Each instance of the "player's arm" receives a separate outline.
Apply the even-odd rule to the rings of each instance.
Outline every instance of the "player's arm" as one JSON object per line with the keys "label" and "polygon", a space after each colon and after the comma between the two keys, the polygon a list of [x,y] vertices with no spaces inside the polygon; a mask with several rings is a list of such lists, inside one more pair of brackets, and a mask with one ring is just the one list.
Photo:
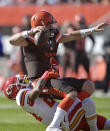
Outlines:
{"label": "player's arm", "polygon": [[70,41],[79,39],[83,37],[85,37],[94,33],[95,32],[99,32],[104,30],[104,27],[108,25],[107,23],[102,23],[92,28],[79,30],[75,31],[70,32],[72,33],[64,34],[60,42],[63,43]]}
{"label": "player's arm", "polygon": [[46,71],[38,81],[38,79],[36,80],[32,83],[33,89],[31,91],[29,95],[29,99],[30,101],[34,101],[40,94],[40,93],[44,88],[46,85],[48,79],[54,78],[58,78],[59,76],[60,75],[56,72]]}
{"label": "player's arm", "polygon": [[11,44],[15,46],[27,46],[28,44],[28,43],[25,38],[26,36],[27,38],[26,33],[28,35],[25,31],[25,36],[24,38],[23,32],[19,32],[21,33],[18,33],[12,36],[9,41],[10,43]]}
{"label": "player's arm", "polygon": [[25,31],[15,34],[11,37],[9,41],[10,43],[11,44],[15,46],[27,46],[28,44],[27,40],[25,39],[28,38],[32,35],[33,35],[37,32],[40,32],[46,29],[45,28],[44,26],[39,26],[35,28],[30,30]]}
{"label": "player's arm", "polygon": [[29,99],[30,101],[34,101],[38,96],[39,98],[40,93],[45,86],[47,81],[47,79],[45,78],[40,78],[36,83],[36,79],[33,83],[33,85],[34,87],[29,94]]}

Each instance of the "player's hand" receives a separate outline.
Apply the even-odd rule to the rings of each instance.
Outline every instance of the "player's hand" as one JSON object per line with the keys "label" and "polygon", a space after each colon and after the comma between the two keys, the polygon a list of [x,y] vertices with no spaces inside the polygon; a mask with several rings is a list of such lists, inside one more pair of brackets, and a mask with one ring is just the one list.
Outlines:
{"label": "player's hand", "polygon": [[58,78],[59,77],[59,73],[57,72],[53,72],[48,70],[46,71],[45,72],[41,77],[41,79],[45,79],[46,80],[54,78]]}
{"label": "player's hand", "polygon": [[94,31],[97,32],[103,31],[105,26],[108,26],[110,24],[106,22],[99,24],[95,27],[94,26]]}
{"label": "player's hand", "polygon": [[37,26],[37,27],[32,29],[33,31],[33,33],[45,31],[46,30],[46,26]]}
{"label": "player's hand", "polygon": [[34,88],[36,88],[36,91],[40,91],[44,88],[46,84],[48,79],[56,78],[60,77],[59,76],[58,72],[46,71],[45,72],[40,79],[37,79],[32,82],[33,89]]}
{"label": "player's hand", "polygon": [[37,27],[30,30],[28,32],[29,35],[33,35],[38,32],[46,31],[47,29],[47,27],[45,26],[37,26]]}
{"label": "player's hand", "polygon": [[59,77],[59,73],[58,72],[54,72],[50,71],[48,73],[48,78],[50,79],[54,78],[58,78]]}

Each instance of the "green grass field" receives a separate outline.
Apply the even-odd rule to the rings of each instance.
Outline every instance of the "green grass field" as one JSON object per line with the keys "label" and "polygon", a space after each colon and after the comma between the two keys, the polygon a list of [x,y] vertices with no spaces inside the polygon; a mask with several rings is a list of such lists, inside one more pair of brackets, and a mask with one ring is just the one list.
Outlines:
{"label": "green grass field", "polygon": [[[29,114],[27,113],[23,110],[19,108],[15,102],[16,101],[12,101],[7,99],[3,96],[0,96],[0,131],[44,131],[46,127],[42,124],[36,121],[34,117],[33,117]],[[110,119],[110,98],[97,98],[93,97],[92,99],[94,100],[96,105],[97,111],[99,113],[105,116]]]}

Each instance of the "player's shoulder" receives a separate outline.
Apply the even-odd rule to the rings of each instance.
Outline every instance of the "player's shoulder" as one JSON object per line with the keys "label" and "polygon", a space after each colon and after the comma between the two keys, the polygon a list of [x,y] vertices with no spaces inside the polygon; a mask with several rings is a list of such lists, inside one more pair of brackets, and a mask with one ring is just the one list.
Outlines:
{"label": "player's shoulder", "polygon": [[18,105],[19,106],[23,105],[23,104],[28,97],[29,92],[28,94],[28,92],[32,89],[26,88],[25,89],[21,89],[17,94],[16,99],[16,101]]}

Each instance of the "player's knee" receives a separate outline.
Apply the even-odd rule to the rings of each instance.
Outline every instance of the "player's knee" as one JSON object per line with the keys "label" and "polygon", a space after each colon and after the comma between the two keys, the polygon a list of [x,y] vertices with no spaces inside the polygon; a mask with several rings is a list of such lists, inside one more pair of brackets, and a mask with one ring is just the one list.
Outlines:
{"label": "player's knee", "polygon": [[93,82],[89,80],[88,80],[84,82],[82,89],[82,91],[87,91],[91,96],[95,90],[95,86],[94,82]]}
{"label": "player's knee", "polygon": [[87,98],[83,100],[82,103],[83,109],[84,107],[86,117],[89,117],[96,114],[96,109],[95,104],[93,100],[89,98]]}
{"label": "player's knee", "polygon": [[68,92],[67,97],[69,97],[74,100],[75,100],[77,96],[77,92],[75,91],[73,91],[69,93]]}

